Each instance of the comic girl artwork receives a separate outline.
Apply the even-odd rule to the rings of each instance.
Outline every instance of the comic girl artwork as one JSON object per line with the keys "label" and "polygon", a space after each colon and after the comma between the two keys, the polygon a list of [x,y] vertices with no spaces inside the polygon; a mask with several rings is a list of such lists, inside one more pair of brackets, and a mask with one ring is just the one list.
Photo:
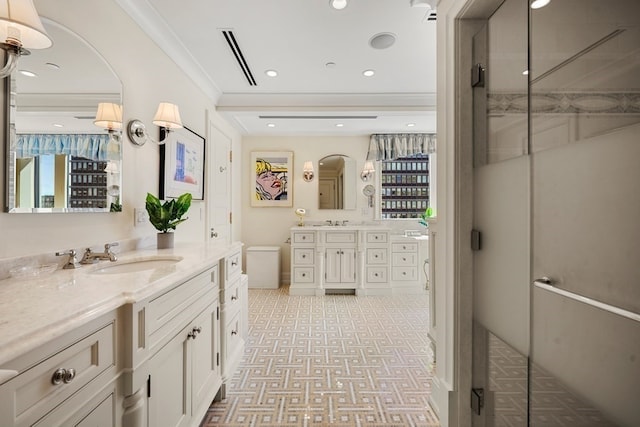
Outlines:
{"label": "comic girl artwork", "polygon": [[252,206],[277,206],[288,207],[292,206],[292,201],[290,195],[291,184],[290,179],[292,175],[292,152],[252,152],[252,180],[255,184],[252,194]]}

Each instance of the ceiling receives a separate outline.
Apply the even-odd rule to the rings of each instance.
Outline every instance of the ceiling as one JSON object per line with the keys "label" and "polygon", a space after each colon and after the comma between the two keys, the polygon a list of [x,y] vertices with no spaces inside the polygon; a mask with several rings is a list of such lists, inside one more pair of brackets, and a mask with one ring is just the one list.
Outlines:
{"label": "ceiling", "polygon": [[[216,103],[218,111],[244,135],[361,135],[397,132],[435,132],[436,57],[435,26],[434,13],[424,5],[412,6],[410,0],[350,0],[343,10],[334,10],[327,0],[191,0],[177,2],[173,0],[116,0],[141,27]],[[391,33],[396,41],[387,49],[375,49],[368,44],[371,38],[380,33]],[[250,72],[246,75],[227,41],[233,37]],[[267,77],[266,70],[277,70],[278,77]],[[363,70],[375,70],[375,76],[364,77]]]}

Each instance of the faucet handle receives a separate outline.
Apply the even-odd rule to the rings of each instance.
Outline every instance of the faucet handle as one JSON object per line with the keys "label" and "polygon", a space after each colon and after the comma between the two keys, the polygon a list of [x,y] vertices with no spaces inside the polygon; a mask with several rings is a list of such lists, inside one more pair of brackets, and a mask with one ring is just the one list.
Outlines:
{"label": "faucet handle", "polygon": [[105,251],[105,252],[109,252],[110,248],[112,247],[119,246],[119,243],[117,242],[113,242],[115,243],[107,243],[104,245]]}
{"label": "faucet handle", "polygon": [[76,257],[77,253],[74,249],[72,249],[66,252],[56,252],[55,255],[58,256],[63,256],[68,255],[69,257],[66,263],[63,267],[63,269],[74,269],[80,267],[80,265]]}

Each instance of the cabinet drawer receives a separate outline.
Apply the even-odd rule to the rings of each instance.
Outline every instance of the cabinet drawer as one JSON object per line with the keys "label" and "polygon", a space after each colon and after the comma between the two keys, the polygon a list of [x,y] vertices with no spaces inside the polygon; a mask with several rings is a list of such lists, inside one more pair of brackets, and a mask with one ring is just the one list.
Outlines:
{"label": "cabinet drawer", "polygon": [[215,285],[211,280],[217,280],[217,266],[202,273],[182,284],[155,298],[150,301],[146,310],[146,323],[150,346],[152,346],[170,333],[172,329],[189,320],[184,317],[190,307],[204,296],[207,291],[215,289]]}
{"label": "cabinet drawer", "polygon": [[327,243],[356,243],[356,232],[336,232],[332,231],[327,233],[325,238]]}
{"label": "cabinet drawer", "polygon": [[367,243],[386,243],[388,240],[388,233],[380,232],[367,232]]}
{"label": "cabinet drawer", "polygon": [[418,271],[417,267],[396,267],[392,269],[392,281],[413,281],[417,280],[418,276]]}
{"label": "cabinet drawer", "polygon": [[314,243],[315,241],[315,234],[312,232],[293,232],[293,243]]}
{"label": "cabinet drawer", "polygon": [[294,267],[294,272],[293,283],[314,283],[314,267]]}
{"label": "cabinet drawer", "polygon": [[314,248],[294,248],[293,251],[294,254],[293,259],[294,264],[310,265],[314,264]]}
{"label": "cabinet drawer", "polygon": [[393,266],[417,266],[417,253],[394,253],[392,261]]}
{"label": "cabinet drawer", "polygon": [[369,248],[366,250],[367,264],[386,264],[388,261],[388,252],[386,248]]}
{"label": "cabinet drawer", "polygon": [[372,283],[383,283],[388,281],[387,272],[388,271],[386,267],[367,267],[367,282]]}
{"label": "cabinet drawer", "polygon": [[[52,410],[62,402],[92,381],[108,368],[115,366],[114,329],[114,323],[109,323],[100,329],[22,373],[6,383],[0,389],[0,400],[4,409],[0,412],[0,425],[30,425],[46,413]],[[75,370],[72,375],[69,370]]]}
{"label": "cabinet drawer", "polygon": [[417,252],[418,247],[416,243],[393,243],[392,246],[392,251],[395,252]]}
{"label": "cabinet drawer", "polygon": [[[236,315],[228,319],[225,324],[226,326],[224,330],[225,336],[223,340],[224,346],[224,361],[233,361],[235,357],[241,357],[240,353],[234,357],[234,354],[241,351],[243,340],[240,334],[240,328],[241,324],[239,311]],[[227,366],[223,366],[223,370],[227,371]],[[229,371],[228,374],[232,374]]]}
{"label": "cabinet drawer", "polygon": [[225,258],[225,279],[229,280],[236,276],[236,275],[240,275],[241,271],[242,260],[241,256],[241,252],[239,251]]}
{"label": "cabinet drawer", "polygon": [[227,310],[231,309],[231,307],[240,306],[240,286],[241,278],[239,277],[233,280],[230,285],[220,291],[221,293],[221,299],[224,309]]}

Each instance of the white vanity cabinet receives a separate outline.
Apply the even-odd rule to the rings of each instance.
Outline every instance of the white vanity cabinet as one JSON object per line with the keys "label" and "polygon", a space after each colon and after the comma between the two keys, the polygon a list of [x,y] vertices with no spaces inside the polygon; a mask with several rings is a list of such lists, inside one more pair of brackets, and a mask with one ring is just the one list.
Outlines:
{"label": "white vanity cabinet", "polygon": [[213,298],[209,298],[210,305],[157,352],[148,362],[149,381],[148,386],[148,426],[186,426],[199,424],[221,384],[221,379],[218,361],[218,318],[217,294]]}
{"label": "white vanity cabinet", "polygon": [[246,325],[248,315],[248,282],[242,280],[242,251],[238,250],[225,258],[222,262],[222,281],[220,289],[221,313],[221,348],[222,386],[218,397],[223,400],[226,396],[226,385],[238,367],[243,355],[248,325]]}
{"label": "white vanity cabinet", "polygon": [[219,268],[216,264],[192,278],[138,303],[125,306],[130,320],[127,337],[131,344],[127,352],[127,363],[131,369],[125,375],[125,410],[123,421],[125,427],[160,426],[198,426],[222,385],[220,358],[220,337]]}
{"label": "white vanity cabinet", "polygon": [[364,270],[365,289],[367,289],[367,294],[388,294],[390,289],[389,266],[390,259],[389,254],[389,231],[366,231],[364,234],[365,245],[364,260],[365,265]]}
{"label": "white vanity cabinet", "polygon": [[321,234],[325,243],[324,257],[324,281],[326,289],[355,289],[357,285],[356,253],[357,231],[331,231]]}
{"label": "white vanity cabinet", "polygon": [[415,239],[391,235],[391,229],[377,226],[314,226],[292,227],[291,232],[291,276],[290,295],[323,295],[332,290],[351,290],[358,295],[423,294],[426,290],[420,274],[421,266],[427,255],[421,248],[420,242]]}
{"label": "white vanity cabinet", "polygon": [[393,236],[391,246],[391,277],[393,292],[399,294],[421,293],[426,291],[426,278],[428,267],[427,240],[417,240],[409,237]]}
{"label": "white vanity cabinet", "polygon": [[3,365],[2,369],[17,371],[18,375],[0,385],[0,426],[47,426],[72,425],[113,426],[118,413],[116,390],[116,331],[116,312],[111,312],[80,327],[52,341],[25,355]]}

